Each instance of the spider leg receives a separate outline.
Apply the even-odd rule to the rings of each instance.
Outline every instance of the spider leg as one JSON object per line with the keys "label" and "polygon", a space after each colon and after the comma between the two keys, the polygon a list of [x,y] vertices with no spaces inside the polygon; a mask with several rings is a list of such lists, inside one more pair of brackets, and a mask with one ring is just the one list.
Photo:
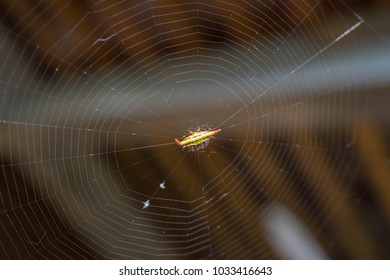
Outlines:
{"label": "spider leg", "polygon": [[175,139],[175,141],[177,145],[181,145],[179,140]]}

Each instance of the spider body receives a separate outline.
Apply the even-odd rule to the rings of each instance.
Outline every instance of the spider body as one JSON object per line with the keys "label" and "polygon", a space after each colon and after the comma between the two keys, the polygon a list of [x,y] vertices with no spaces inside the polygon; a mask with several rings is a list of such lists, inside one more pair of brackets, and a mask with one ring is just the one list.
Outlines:
{"label": "spider body", "polygon": [[199,127],[195,132],[191,131],[189,131],[189,135],[185,137],[182,141],[175,139],[176,144],[183,147],[183,148],[187,148],[190,151],[198,151],[202,150],[207,147],[209,143],[211,138],[213,138],[213,136],[221,131],[221,129],[213,130],[214,131],[206,130],[202,131]]}

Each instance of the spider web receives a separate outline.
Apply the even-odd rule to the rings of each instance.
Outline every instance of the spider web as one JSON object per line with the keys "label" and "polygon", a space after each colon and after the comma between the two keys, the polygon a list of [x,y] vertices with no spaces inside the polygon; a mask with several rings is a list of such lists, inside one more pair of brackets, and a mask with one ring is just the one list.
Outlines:
{"label": "spider web", "polygon": [[[0,257],[8,258],[65,259],[69,258],[128,259],[173,258],[297,258],[303,255],[288,254],[281,230],[312,240],[311,251],[302,257],[344,257],[333,246],[344,241],[343,236],[329,233],[332,227],[342,226],[332,217],[339,215],[344,219],[356,216],[347,214],[344,205],[349,196],[359,199],[355,191],[364,156],[355,154],[359,141],[364,148],[368,110],[366,87],[385,76],[386,69],[379,69],[374,62],[389,59],[374,56],[369,63],[363,54],[367,46],[360,43],[360,35],[376,33],[343,1],[233,1],[229,2],[187,1],[179,4],[172,1],[122,2],[104,0],[80,5],[82,12],[73,14],[65,23],[55,19],[68,14],[70,3],[59,1],[27,3],[20,1],[2,11],[1,42],[1,161],[0,222],[3,229],[0,235]],[[174,139],[180,139],[196,128],[204,130],[222,129],[202,152],[188,152],[175,144]],[[52,35],[42,44],[38,43],[46,30]],[[21,18],[13,15],[15,8],[25,9]],[[385,167],[385,156],[374,159]],[[382,38],[376,38],[382,46],[388,43]],[[324,170],[331,170],[336,178],[328,176]],[[289,225],[288,229],[282,228],[277,220]]]}

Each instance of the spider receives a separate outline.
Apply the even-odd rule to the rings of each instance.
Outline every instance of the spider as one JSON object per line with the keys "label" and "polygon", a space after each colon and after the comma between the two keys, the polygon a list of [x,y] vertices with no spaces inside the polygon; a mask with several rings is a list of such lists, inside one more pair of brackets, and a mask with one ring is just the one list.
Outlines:
{"label": "spider", "polygon": [[198,128],[195,132],[191,131],[189,131],[189,135],[185,137],[182,141],[175,139],[176,144],[183,147],[183,149],[186,148],[190,151],[200,151],[204,149],[208,146],[209,143],[211,138],[215,138],[213,136],[221,131],[221,129],[214,130],[212,131],[208,130],[204,130],[202,131],[198,126]]}

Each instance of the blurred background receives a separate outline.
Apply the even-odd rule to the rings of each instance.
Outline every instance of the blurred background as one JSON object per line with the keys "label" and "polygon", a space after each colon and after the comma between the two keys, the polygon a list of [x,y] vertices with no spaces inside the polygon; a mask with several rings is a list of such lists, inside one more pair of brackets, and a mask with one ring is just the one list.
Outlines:
{"label": "blurred background", "polygon": [[[390,5],[386,0],[226,1],[130,1],[0,0],[0,160],[0,259],[388,259],[390,255],[390,153],[389,143]],[[173,143],[175,138],[181,139],[199,127],[203,129],[223,129],[205,150],[189,153]]]}

